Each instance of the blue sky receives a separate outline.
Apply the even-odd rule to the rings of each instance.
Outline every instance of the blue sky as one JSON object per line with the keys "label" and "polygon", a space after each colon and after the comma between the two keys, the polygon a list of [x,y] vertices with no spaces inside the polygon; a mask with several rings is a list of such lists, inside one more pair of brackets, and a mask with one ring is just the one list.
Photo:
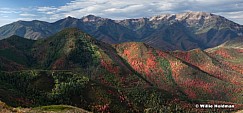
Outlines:
{"label": "blue sky", "polygon": [[1,0],[0,7],[0,26],[16,21],[21,20],[29,21],[32,20],[39,20],[51,22],[70,16],[78,18],[91,14],[103,17],[115,19],[134,18],[149,17],[162,14],[168,13],[172,13],[172,14],[190,11],[199,11],[208,12],[220,15],[225,17],[238,23],[243,25],[243,0]]}
{"label": "blue sky", "polygon": [[1,7],[16,8],[20,8],[32,6],[32,7],[37,6],[35,7],[48,6],[59,6],[64,5],[72,0],[1,0],[0,8]]}

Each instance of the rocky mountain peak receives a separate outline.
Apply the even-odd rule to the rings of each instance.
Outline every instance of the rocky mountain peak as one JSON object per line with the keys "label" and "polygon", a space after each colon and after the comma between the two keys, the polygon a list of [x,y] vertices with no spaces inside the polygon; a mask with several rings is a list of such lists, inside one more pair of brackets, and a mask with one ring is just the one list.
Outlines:
{"label": "rocky mountain peak", "polygon": [[160,15],[154,16],[148,19],[151,21],[155,21],[166,20],[172,19],[171,18],[176,15],[173,14],[162,14],[164,15]]}
{"label": "rocky mountain peak", "polygon": [[74,22],[77,22],[79,20],[73,17],[69,16],[65,18],[57,21],[53,23],[56,25],[59,25],[68,24],[66,23],[70,24]]}
{"label": "rocky mountain peak", "polygon": [[219,24],[225,24],[225,26],[227,22],[226,21],[228,20],[223,17],[217,15],[211,14],[213,13],[201,12],[191,12],[193,11],[184,13],[176,14],[175,17],[176,15],[175,20],[182,22],[187,26],[189,27],[193,27],[197,29],[203,27],[203,26],[207,28],[214,27],[218,28],[217,27],[221,25]]}
{"label": "rocky mountain peak", "polygon": [[115,20],[115,22],[123,25],[129,25],[132,24],[130,25],[137,24],[144,24],[146,22],[147,18],[139,18],[137,19],[129,19],[119,20]]}
{"label": "rocky mountain peak", "polygon": [[170,20],[176,20],[180,21],[185,20],[198,20],[205,19],[209,19],[213,17],[220,17],[218,16],[210,13],[204,12],[194,12],[190,11],[192,12],[188,12],[176,14],[165,14],[154,16],[148,19],[151,21],[155,21]]}
{"label": "rocky mountain peak", "polygon": [[88,15],[83,17],[80,19],[84,22],[95,22],[101,20],[105,20],[105,18],[102,18],[98,16],[92,15]]}
{"label": "rocky mountain peak", "polygon": [[71,16],[67,16],[69,17],[66,17],[66,19],[75,19],[75,18]]}
{"label": "rocky mountain peak", "polygon": [[209,19],[211,17],[216,15],[210,14],[212,13],[200,12],[185,12],[187,13],[176,14],[176,19],[179,20],[189,19],[190,20],[199,20],[203,18],[205,19]]}
{"label": "rocky mountain peak", "polygon": [[200,12],[185,12],[187,13],[175,14],[166,14],[150,17],[152,18],[144,18],[117,20],[112,20],[112,19],[97,17],[99,16],[89,15],[85,16],[80,19],[69,17],[59,20],[53,23],[31,21],[23,22],[20,24],[17,22],[1,27],[0,28],[0,39],[8,38],[13,35],[17,35],[25,38],[34,39],[45,38],[52,35],[65,28],[78,28],[86,32],[95,37],[99,40],[109,43],[117,43],[133,41],[139,41],[144,42],[156,48],[159,48],[165,50],[189,50],[195,48],[199,48],[206,49],[204,48],[214,47],[225,42],[226,41],[243,35],[243,26],[233,22],[221,16],[215,15],[210,13]]}
{"label": "rocky mountain peak", "polygon": [[69,21],[78,20],[76,18],[69,16],[63,19],[60,20]]}

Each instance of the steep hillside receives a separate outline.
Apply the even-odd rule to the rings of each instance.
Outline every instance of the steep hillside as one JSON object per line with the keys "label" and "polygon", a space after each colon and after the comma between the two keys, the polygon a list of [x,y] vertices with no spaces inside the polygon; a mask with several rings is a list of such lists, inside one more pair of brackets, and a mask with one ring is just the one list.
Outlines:
{"label": "steep hillside", "polygon": [[126,63],[118,54],[117,56],[115,49],[112,48],[112,46],[94,39],[87,34],[80,31],[76,29],[66,29],[51,37],[44,40],[37,41],[34,45],[32,49],[33,54],[36,62],[36,68],[39,69],[63,70],[82,70],[88,73],[93,78],[98,80],[103,81],[109,85],[115,84],[110,81],[102,80],[113,75],[117,75],[117,80],[122,79],[116,82],[122,82],[121,85],[124,84],[124,87],[128,87],[130,83],[125,80],[129,79],[139,81],[134,78],[129,76],[134,74],[134,70],[128,65]]}
{"label": "steep hillside", "polygon": [[92,15],[86,16],[80,19],[69,17],[59,20],[53,23],[49,23],[40,21],[20,21],[16,22],[0,27],[0,39],[3,39],[13,35],[16,35],[30,39],[37,39],[46,38],[66,28],[78,28],[85,32],[89,33],[89,34],[97,39],[107,43],[114,44],[118,43],[135,41],[139,42],[143,42],[155,48],[163,50],[189,50],[197,48],[205,49],[217,46],[225,42],[235,38],[243,35],[243,28],[242,26],[227,19],[221,16],[203,12],[185,12],[187,13],[175,14],[170,14],[160,15],[148,18],[131,19],[119,20],[112,20],[107,18],[103,18]]}
{"label": "steep hillside", "polygon": [[[62,104],[66,104],[84,108],[88,110],[97,111],[114,111],[119,108],[120,112],[128,110],[127,101],[121,101],[122,91],[120,91],[110,85],[101,84],[88,78],[89,77],[80,71],[79,72],[65,71],[44,71],[30,70],[31,71],[8,72],[10,73],[1,72],[1,83],[6,84],[1,86],[0,87],[1,91],[1,95],[0,99],[5,102],[9,105],[16,107],[16,106],[29,107],[37,107],[41,105]],[[48,109],[48,107],[41,107],[42,110]]]}
{"label": "steep hillside", "polygon": [[[0,100],[13,107],[28,107],[19,110],[26,110],[26,112],[34,110],[47,110],[54,109],[54,110],[70,108],[70,106],[50,106],[53,105],[70,105],[94,112],[117,112],[121,113],[132,112],[186,112],[228,112],[243,109],[242,86],[242,68],[235,66],[237,65],[241,66],[240,60],[242,55],[239,49],[221,48],[226,51],[228,56],[224,58],[225,52],[216,52],[222,49],[215,48],[204,51],[197,49],[185,52],[181,51],[167,52],[155,49],[147,44],[140,42],[130,42],[112,45],[96,40],[89,35],[75,28],[70,28],[61,31],[54,35],[45,39],[34,41],[15,36],[0,41],[0,47],[2,51],[0,57],[2,59],[0,71]],[[222,109],[198,109],[195,104],[221,104],[234,105],[234,108]]]}
{"label": "steep hillside", "polygon": [[[242,71],[243,66],[242,63],[243,59],[242,58],[243,54],[243,50],[241,46],[242,42],[241,43],[241,38],[238,38],[238,39],[230,41],[221,45],[221,46],[215,48],[211,48],[206,50],[209,54],[212,57],[216,59],[221,63],[222,67],[227,68],[227,69],[238,73],[243,74],[243,69]],[[236,78],[239,80],[242,80],[240,79]]]}
{"label": "steep hillside", "polygon": [[[16,45],[3,46],[5,51],[1,55],[2,60],[3,58],[2,66],[1,70],[6,71],[10,71],[28,69],[37,69],[44,70],[42,69],[53,70],[79,70],[84,71],[92,75],[92,78],[101,80],[105,78],[100,75],[108,74],[116,75],[120,78],[123,78],[123,83],[129,75],[134,74],[134,70],[118,55],[116,54],[116,50],[111,46],[105,43],[98,41],[87,34],[77,29],[69,28],[62,31],[46,39],[35,41],[29,40],[22,38],[18,38],[18,40],[11,38],[6,39],[0,42],[4,43],[8,40],[12,40],[16,41]],[[13,51],[18,51],[18,54],[14,53],[8,53],[12,51],[7,51],[6,48],[13,48]],[[5,45],[11,43],[8,41]],[[126,83],[127,87],[129,85]],[[16,68],[13,67],[16,66]]]}
{"label": "steep hillside", "polygon": [[[222,59],[216,59],[214,58],[224,54],[220,53],[221,50],[220,50],[208,53],[205,52],[198,49],[194,50],[193,50],[186,52],[176,52],[172,53],[173,55],[186,62],[192,64],[190,65],[195,66],[218,79],[232,83],[232,84],[241,85],[243,84],[243,79],[241,73],[236,73],[229,68],[221,65],[220,62],[221,62],[226,58]],[[231,54],[230,53],[226,53],[225,55],[229,56],[230,58]],[[237,65],[237,63],[232,64],[235,65]],[[223,49],[223,51],[222,53],[225,51]],[[225,52],[227,52],[226,50]],[[236,51],[235,53],[237,53]]]}
{"label": "steep hillside", "polygon": [[242,46],[243,41],[243,37],[238,37],[234,39],[226,42],[220,46],[231,48],[243,48],[243,44]]}
{"label": "steep hillside", "polygon": [[25,68],[32,65],[32,62],[31,62],[33,58],[31,54],[30,55],[31,48],[35,41],[26,39],[24,39],[21,37],[16,36],[12,36],[8,38],[1,41],[0,42],[0,59],[1,63],[0,66],[0,70],[7,70],[12,71]]}
{"label": "steep hillside", "polygon": [[229,101],[238,103],[242,103],[242,99],[243,99],[241,95],[243,90],[242,88],[243,82],[241,73],[236,73],[231,70],[224,68],[202,51],[200,50],[194,50],[187,52],[173,52],[169,53],[161,51],[156,50],[142,43],[123,43],[125,44],[115,45],[115,48],[117,48],[118,54],[122,56],[135,70],[141,74],[152,83],[156,86],[169,92],[173,94],[177,94],[181,96],[186,96],[191,99],[212,100]]}
{"label": "steep hillside", "polygon": [[5,25],[5,26],[0,28],[0,35],[1,39],[7,38],[13,35],[18,35],[16,36],[24,37],[28,39],[36,39],[46,37],[52,35],[57,32],[54,28],[53,25],[47,22],[46,22],[35,20],[31,21],[18,21],[11,24]]}

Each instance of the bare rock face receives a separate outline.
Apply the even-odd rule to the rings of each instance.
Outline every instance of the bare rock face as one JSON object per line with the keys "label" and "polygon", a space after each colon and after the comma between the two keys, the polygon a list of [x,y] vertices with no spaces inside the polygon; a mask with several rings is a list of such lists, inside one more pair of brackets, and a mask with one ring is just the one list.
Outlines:
{"label": "bare rock face", "polygon": [[28,39],[32,39],[37,40],[37,39],[46,38],[66,28],[77,28],[89,34],[99,40],[112,44],[135,41],[138,42],[143,42],[153,47],[163,50],[189,50],[197,48],[205,49],[217,46],[225,42],[235,38],[243,35],[243,26],[233,22],[221,16],[209,13],[203,12],[185,12],[187,13],[173,14],[167,14],[159,15],[148,18],[129,19],[119,20],[114,20],[106,18],[102,18],[97,16],[91,15],[85,16],[80,19],[69,17],[59,20],[53,23],[50,23],[36,20],[32,21],[19,21],[0,27],[0,39],[4,39],[13,35],[17,35]]}

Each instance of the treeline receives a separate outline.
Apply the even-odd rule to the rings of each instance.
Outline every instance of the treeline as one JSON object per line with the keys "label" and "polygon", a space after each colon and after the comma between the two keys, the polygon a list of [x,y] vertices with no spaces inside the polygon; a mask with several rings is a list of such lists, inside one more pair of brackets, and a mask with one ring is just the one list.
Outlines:
{"label": "treeline", "polygon": [[[73,105],[73,97],[75,97],[81,101],[84,100],[82,96],[83,92],[83,90],[88,82],[89,82],[89,79],[81,74],[75,74],[71,72],[63,72],[41,71],[22,71],[20,72],[14,72],[10,73],[4,72],[0,72],[0,82],[10,84],[22,93],[22,94],[19,95],[24,95],[27,99],[32,101],[34,103],[31,105],[36,106],[54,104],[68,104]],[[21,105],[16,105],[19,106],[23,106]]]}

